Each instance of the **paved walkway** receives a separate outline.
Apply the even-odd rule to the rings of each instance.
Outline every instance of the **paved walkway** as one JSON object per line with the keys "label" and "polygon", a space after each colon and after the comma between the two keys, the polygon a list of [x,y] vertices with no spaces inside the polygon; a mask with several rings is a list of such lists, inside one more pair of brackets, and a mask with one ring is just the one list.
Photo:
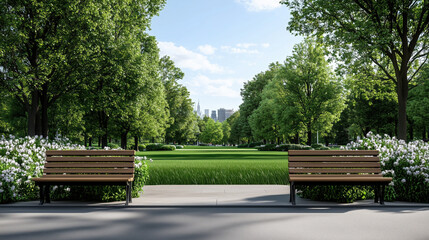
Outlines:
{"label": "paved walkway", "polygon": [[123,202],[105,203],[71,202],[57,201],[39,207],[36,201],[0,205],[0,239],[32,239],[56,240],[60,239],[109,240],[125,239],[206,240],[238,240],[281,239],[296,240],[307,239],[352,240],[356,239],[423,240],[429,239],[429,205],[393,202],[382,206],[375,204],[370,200],[349,204],[315,202],[297,198],[298,207],[292,207],[289,202],[289,186],[263,185],[247,185],[243,186],[231,185],[189,185],[187,186],[145,186],[143,197],[134,200],[127,209]]}
{"label": "paved walkway", "polygon": [[[233,206],[240,207],[293,207],[289,201],[289,186],[283,185],[153,185],[142,188],[144,192],[140,198],[134,198],[130,206],[135,207],[180,207],[184,206],[211,207],[229,207]],[[302,207],[317,206],[340,207],[380,207],[380,205],[375,203],[371,200],[358,201],[350,204],[340,204],[333,202],[312,201],[307,199],[303,199],[297,196],[297,206]],[[52,203],[43,205],[44,206],[123,206],[125,201],[107,203],[95,202],[57,201],[52,201]],[[423,207],[429,207],[429,204],[425,204],[401,202],[385,202],[385,206]],[[0,207],[11,206],[20,206],[24,207],[38,206],[38,201],[30,201],[28,202],[19,202],[0,205]]]}

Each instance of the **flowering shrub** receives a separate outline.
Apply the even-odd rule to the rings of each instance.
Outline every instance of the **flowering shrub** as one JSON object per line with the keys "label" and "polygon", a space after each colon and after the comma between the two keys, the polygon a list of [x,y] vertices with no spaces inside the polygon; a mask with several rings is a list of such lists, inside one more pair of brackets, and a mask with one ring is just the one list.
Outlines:
{"label": "flowering shrub", "polygon": [[407,143],[403,140],[399,140],[394,137],[392,138],[387,135],[381,136],[369,132],[366,138],[359,139],[355,142],[348,143],[345,149],[361,149],[378,150],[380,153],[380,160],[383,175],[393,177],[393,182],[386,188],[386,200],[400,200],[418,202],[429,202],[429,144],[420,140]]}
{"label": "flowering shrub", "polygon": [[[32,137],[16,138],[10,134],[9,139],[1,135],[0,142],[0,203],[37,199],[38,197],[38,190],[31,178],[41,176],[47,150],[85,149],[84,146],[73,144],[65,137],[57,136],[52,140],[44,138],[40,136]],[[133,188],[133,196],[137,196],[139,191],[143,186],[148,177],[148,168],[144,158],[136,157],[135,180]],[[104,187],[96,186],[90,194],[95,195],[100,194],[96,197],[87,196],[91,199],[112,200],[125,199],[125,191],[121,189],[121,191],[115,191],[115,186],[108,186]],[[66,198],[73,199],[82,199],[77,186],[71,188],[62,186],[54,186],[52,189],[52,199],[62,199]],[[105,190],[107,192],[99,192]]]}

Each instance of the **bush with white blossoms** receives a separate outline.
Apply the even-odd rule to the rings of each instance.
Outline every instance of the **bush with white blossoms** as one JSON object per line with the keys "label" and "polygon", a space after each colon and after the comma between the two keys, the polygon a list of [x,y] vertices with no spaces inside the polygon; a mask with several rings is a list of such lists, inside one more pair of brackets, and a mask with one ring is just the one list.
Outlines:
{"label": "bush with white blossoms", "polygon": [[[52,139],[43,138],[41,136],[18,138],[11,135],[7,138],[1,135],[0,142],[0,203],[37,199],[38,197],[38,189],[30,178],[42,176],[43,168],[45,161],[45,150],[86,149],[81,145],[73,144],[66,138],[59,135]],[[135,180],[133,188],[133,196],[138,195],[148,177],[148,168],[144,158],[136,157]],[[52,199],[67,198],[72,198],[81,199],[80,190],[74,187],[72,188],[54,186]],[[113,186],[108,186],[103,189],[107,191],[100,197],[104,200],[115,200],[124,198],[125,194],[119,194],[115,192]]]}
{"label": "bush with white blossoms", "polygon": [[345,149],[366,149],[379,151],[380,161],[383,175],[393,177],[393,181],[386,190],[386,200],[400,200],[418,202],[429,202],[429,144],[419,140],[406,143],[404,140],[399,140],[394,137],[376,135],[369,131],[366,138],[359,139],[355,142],[348,143]]}

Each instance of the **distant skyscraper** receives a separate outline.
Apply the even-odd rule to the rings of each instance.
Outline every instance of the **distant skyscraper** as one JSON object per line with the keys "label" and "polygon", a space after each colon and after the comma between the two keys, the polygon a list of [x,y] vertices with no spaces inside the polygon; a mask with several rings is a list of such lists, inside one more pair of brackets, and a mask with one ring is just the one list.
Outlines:
{"label": "distant skyscraper", "polygon": [[201,117],[201,113],[199,101],[198,100],[197,110],[197,114],[200,118]]}
{"label": "distant skyscraper", "polygon": [[204,112],[205,116],[210,117],[209,110],[210,109],[205,109]]}
{"label": "distant skyscraper", "polygon": [[225,121],[227,119],[234,113],[233,109],[227,109],[221,108],[219,109],[218,110],[218,121],[221,122]]}
{"label": "distant skyscraper", "polygon": [[225,119],[225,110],[227,109],[221,108],[219,109],[218,110],[218,121],[221,122],[225,121],[226,117]]}
{"label": "distant skyscraper", "polygon": [[225,120],[227,120],[230,116],[234,114],[234,110],[232,109],[226,109],[225,114]]}
{"label": "distant skyscraper", "polygon": [[217,121],[216,110],[213,110],[211,114],[211,118],[215,121]]}

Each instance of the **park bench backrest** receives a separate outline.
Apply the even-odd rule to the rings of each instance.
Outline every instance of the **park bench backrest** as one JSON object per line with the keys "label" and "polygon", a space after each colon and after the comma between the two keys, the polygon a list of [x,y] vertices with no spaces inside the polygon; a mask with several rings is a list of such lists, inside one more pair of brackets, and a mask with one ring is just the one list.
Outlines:
{"label": "park bench backrest", "polygon": [[80,175],[84,174],[86,175],[103,174],[113,176],[134,175],[134,159],[135,151],[131,150],[48,150],[46,153],[46,162],[44,166],[43,175],[49,175],[53,176],[57,175]]}
{"label": "park bench backrest", "polygon": [[380,161],[378,156],[379,152],[375,150],[299,150],[288,150],[288,156],[289,174],[345,174],[347,175],[352,174],[365,176],[377,174],[381,175]]}

